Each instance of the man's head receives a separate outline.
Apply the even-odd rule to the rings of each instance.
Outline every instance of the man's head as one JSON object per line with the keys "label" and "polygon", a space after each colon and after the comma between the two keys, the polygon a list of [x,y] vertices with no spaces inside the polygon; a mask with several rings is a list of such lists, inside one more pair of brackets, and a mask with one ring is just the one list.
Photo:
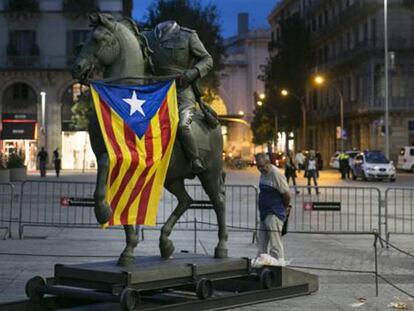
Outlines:
{"label": "man's head", "polygon": [[256,165],[258,170],[263,174],[267,174],[270,170],[271,169],[269,156],[264,153],[258,153],[260,154],[256,154]]}
{"label": "man's head", "polygon": [[46,149],[43,147],[41,147],[41,151],[44,151]]}

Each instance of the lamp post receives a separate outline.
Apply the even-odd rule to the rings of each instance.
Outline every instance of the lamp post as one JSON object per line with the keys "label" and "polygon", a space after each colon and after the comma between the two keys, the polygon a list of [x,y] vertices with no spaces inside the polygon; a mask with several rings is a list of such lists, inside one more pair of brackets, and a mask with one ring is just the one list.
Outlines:
{"label": "lamp post", "polygon": [[42,91],[41,93],[40,91],[41,99],[41,114],[42,118],[41,123],[41,132],[43,136],[45,147],[46,145],[46,106],[46,92]]}
{"label": "lamp post", "polygon": [[388,159],[389,157],[389,68],[388,35],[388,15],[387,8],[388,10],[387,0],[384,0],[384,48],[385,60],[384,58],[385,65],[384,69],[385,77],[385,114],[384,118],[385,128],[385,154]]}
{"label": "lamp post", "polygon": [[335,84],[331,82],[327,82],[323,76],[319,75],[314,78],[314,83],[319,86],[321,86],[326,83],[327,84],[331,86],[337,93],[339,97],[340,101],[340,147],[342,153],[344,150],[344,136],[343,138],[344,130],[344,99],[342,94],[340,90]]}
{"label": "lamp post", "polygon": [[306,148],[306,121],[307,123],[306,116],[306,108],[305,104],[304,99],[303,97],[300,97],[294,93],[289,92],[287,89],[282,89],[280,93],[282,96],[286,97],[290,95],[291,96],[297,100],[298,100],[301,106],[302,116],[302,149],[305,150]]}

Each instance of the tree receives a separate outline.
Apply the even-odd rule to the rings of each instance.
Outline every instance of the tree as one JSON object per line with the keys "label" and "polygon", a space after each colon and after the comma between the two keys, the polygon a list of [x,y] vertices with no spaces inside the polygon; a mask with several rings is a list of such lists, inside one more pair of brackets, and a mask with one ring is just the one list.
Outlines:
{"label": "tree", "polygon": [[157,0],[149,7],[144,27],[151,28],[155,27],[158,23],[169,20],[175,20],[179,25],[196,30],[200,39],[208,51],[213,57],[214,67],[202,82],[204,87],[215,93],[219,85],[219,80],[218,73],[223,67],[224,48],[219,21],[219,14],[216,6],[211,4],[202,6],[199,0]]}
{"label": "tree", "polygon": [[93,104],[91,95],[89,91],[85,91],[77,99],[71,109],[73,114],[71,119],[73,128],[79,131],[84,131],[88,129],[89,121],[93,109],[92,106]]}
{"label": "tree", "polygon": [[[263,80],[265,85],[266,98],[263,106],[266,109],[256,109],[254,119],[258,121],[252,123],[253,132],[255,141],[263,142],[263,137],[256,137],[255,133],[264,133],[254,128],[257,126],[262,129],[271,127],[274,128],[274,116],[278,115],[278,127],[279,131],[291,132],[296,130],[300,126],[301,118],[301,103],[297,98],[290,96],[282,98],[280,95],[280,91],[285,88],[300,97],[305,94],[305,86],[309,76],[308,70],[310,61],[310,45],[309,34],[304,20],[297,13],[281,22],[281,34],[276,43],[277,52],[273,57],[269,58],[268,62],[262,69],[263,74],[259,78]],[[267,131],[265,133],[267,141],[272,140],[275,132]]]}

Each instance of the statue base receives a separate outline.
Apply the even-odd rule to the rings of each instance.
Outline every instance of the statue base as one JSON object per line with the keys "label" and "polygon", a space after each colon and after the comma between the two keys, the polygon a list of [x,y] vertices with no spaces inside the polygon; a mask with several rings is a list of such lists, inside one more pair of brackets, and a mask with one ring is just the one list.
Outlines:
{"label": "statue base", "polygon": [[[195,254],[182,253],[174,254],[174,258],[165,260],[157,256],[141,256],[135,258],[135,266],[125,268],[117,266],[115,261],[111,261],[69,265],[55,264],[55,276],[46,280],[41,277],[35,277],[28,281],[26,288],[26,292],[31,301],[27,304],[38,304],[37,310],[42,310],[41,305],[47,306],[47,301],[51,299],[77,301],[79,305],[84,305],[81,310],[97,310],[97,302],[100,310],[131,310],[140,309],[162,310],[166,308],[170,310],[193,310],[195,306],[199,311],[213,308],[237,306],[309,294],[318,290],[318,280],[317,276],[288,268],[268,266],[259,269],[251,267],[249,259],[227,258],[221,259]],[[45,298],[44,295],[52,295],[56,298]],[[56,310],[48,308],[46,310]]]}

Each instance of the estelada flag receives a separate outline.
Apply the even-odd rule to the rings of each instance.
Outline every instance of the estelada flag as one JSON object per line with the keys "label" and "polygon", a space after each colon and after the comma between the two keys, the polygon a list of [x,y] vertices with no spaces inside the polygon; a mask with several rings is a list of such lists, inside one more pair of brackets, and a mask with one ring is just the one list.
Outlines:
{"label": "estelada flag", "polygon": [[107,225],[133,225],[137,224],[154,225],[156,221],[158,206],[174,144],[178,123],[178,111],[175,81],[169,81],[142,86],[115,85],[98,82],[92,82],[91,88],[94,105],[109,157],[109,171],[107,179],[106,199],[113,211],[112,216]]}

